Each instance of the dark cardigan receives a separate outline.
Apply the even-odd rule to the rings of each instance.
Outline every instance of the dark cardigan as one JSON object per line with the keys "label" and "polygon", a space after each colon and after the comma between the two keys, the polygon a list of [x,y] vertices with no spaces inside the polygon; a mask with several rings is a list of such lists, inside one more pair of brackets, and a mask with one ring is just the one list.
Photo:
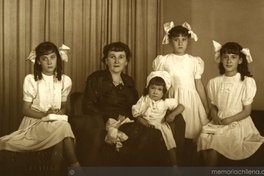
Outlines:
{"label": "dark cardigan", "polygon": [[84,93],[82,104],[82,108],[83,114],[88,115],[102,115],[105,121],[111,118],[117,119],[120,114],[127,117],[132,118],[131,108],[133,104],[137,103],[138,97],[138,93],[134,86],[134,82],[132,78],[125,74],[121,73],[121,77],[123,82],[124,83],[117,86],[114,86],[110,71],[107,69],[105,70],[97,71],[88,76]]}

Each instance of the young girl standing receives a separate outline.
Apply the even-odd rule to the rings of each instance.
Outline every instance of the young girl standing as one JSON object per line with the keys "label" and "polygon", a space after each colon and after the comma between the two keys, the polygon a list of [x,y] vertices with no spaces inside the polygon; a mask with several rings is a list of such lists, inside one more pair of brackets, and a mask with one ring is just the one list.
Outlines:
{"label": "young girl standing", "polygon": [[182,25],[174,26],[173,22],[164,24],[164,29],[166,33],[162,43],[165,44],[170,44],[174,51],[170,54],[157,56],[153,63],[153,70],[163,70],[169,72],[172,78],[172,85],[170,89],[168,94],[169,98],[173,98],[177,99],[179,103],[184,105],[185,109],[182,114],[184,119],[186,123],[185,136],[185,145],[184,149],[186,154],[185,159],[187,163],[184,164],[189,166],[192,159],[192,151],[194,150],[192,146],[193,140],[196,140],[201,132],[202,126],[208,123],[207,115],[209,111],[205,90],[202,82],[201,77],[204,71],[204,64],[203,60],[199,57],[195,57],[186,53],[187,48],[191,37],[196,41],[198,40],[197,36],[191,29],[190,25],[186,22]]}
{"label": "young girl standing", "polygon": [[[151,72],[147,78],[147,86],[144,90],[143,96],[140,98],[136,104],[132,106],[132,113],[135,118],[137,118],[138,122],[148,127],[153,128],[159,129],[161,132],[166,145],[171,163],[173,166],[177,166],[176,154],[175,150],[176,146],[171,129],[167,122],[172,122],[175,116],[183,112],[184,106],[180,104],[174,99],[168,99],[170,98],[165,99],[165,94],[169,89],[171,85],[171,81],[169,73],[162,71],[154,71],[156,72]],[[167,110],[174,110],[165,118]]]}
{"label": "young girl standing", "polygon": [[216,53],[215,55],[215,59],[219,64],[220,76],[214,78],[209,81],[207,86],[208,94],[211,104],[211,111],[212,121],[203,128],[217,128],[218,130],[224,127],[224,129],[221,134],[214,135],[210,133],[202,132],[198,140],[198,151],[203,151],[205,164],[209,166],[216,166],[218,162],[219,153],[232,160],[241,160],[246,158],[255,153],[264,141],[264,137],[261,137],[250,116],[253,99],[256,93],[256,84],[248,69],[248,63],[252,62],[252,58],[248,49],[242,47],[237,43],[233,42],[229,42],[222,46],[218,42],[213,41]]}
{"label": "young girl standing", "polygon": [[[23,87],[23,100],[22,113],[25,115],[18,130],[10,134],[0,138],[0,150],[6,150],[19,152],[30,151],[37,151],[49,148],[54,146],[51,160],[51,164],[59,167],[63,159],[62,155],[64,151],[68,160],[72,167],[79,166],[79,164],[75,155],[74,136],[68,121],[51,121],[46,119],[49,114],[66,114],[66,105],[67,97],[71,90],[72,82],[70,78],[62,73],[62,60],[67,60],[66,51],[60,50],[51,42],[43,42],[38,45],[35,50],[30,53],[29,59],[35,62],[34,65],[34,74],[30,74],[25,77]],[[65,45],[61,48],[64,49]]]}

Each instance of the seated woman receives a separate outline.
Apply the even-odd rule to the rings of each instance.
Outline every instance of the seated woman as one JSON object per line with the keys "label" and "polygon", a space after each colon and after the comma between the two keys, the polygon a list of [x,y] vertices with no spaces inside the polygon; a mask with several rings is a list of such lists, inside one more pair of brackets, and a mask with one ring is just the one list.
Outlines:
{"label": "seated woman", "polygon": [[[87,115],[101,115],[105,123],[111,118],[117,120],[120,116],[124,116],[134,120],[131,109],[138,99],[138,93],[134,86],[134,82],[132,78],[122,72],[127,65],[131,56],[130,48],[126,44],[119,42],[115,42],[105,46],[103,50],[104,58],[103,56],[102,61],[106,66],[106,70],[96,71],[88,76],[83,98],[82,107],[83,113]],[[127,123],[120,126],[119,130],[123,132],[129,137],[123,144],[118,153],[109,145],[105,144],[101,153],[102,158],[101,165],[115,165],[109,158],[116,158],[116,166],[132,166],[161,165],[165,165],[167,153],[166,147],[159,130],[146,127],[138,123]],[[115,153],[110,157],[106,157],[110,155],[109,152]],[[160,158],[163,156],[164,160]],[[164,163],[160,162],[164,161]]]}
{"label": "seated woman", "polygon": [[105,46],[103,50],[104,57],[102,58],[102,62],[108,67],[104,70],[96,71],[89,75],[87,79],[86,86],[84,93],[82,105],[82,109],[84,114],[91,115],[102,115],[104,122],[106,123],[109,117],[117,119],[119,115],[128,117],[132,117],[131,110],[132,105],[136,103],[138,99],[138,93],[134,86],[134,82],[132,78],[122,72],[125,67],[128,63],[131,56],[130,50],[128,46],[120,42],[116,42]]}

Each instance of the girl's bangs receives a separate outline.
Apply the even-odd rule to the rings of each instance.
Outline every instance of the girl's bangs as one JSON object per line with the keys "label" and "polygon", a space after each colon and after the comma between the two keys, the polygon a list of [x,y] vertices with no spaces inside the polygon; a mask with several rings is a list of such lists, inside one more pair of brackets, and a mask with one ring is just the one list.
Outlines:
{"label": "girl's bangs", "polygon": [[164,80],[163,79],[159,77],[154,77],[156,78],[151,79],[149,83],[151,85],[164,86],[165,84]]}
{"label": "girl's bangs", "polygon": [[169,36],[172,37],[179,37],[180,35],[188,37],[191,35],[189,34],[187,29],[181,26],[178,27],[176,27],[169,32]]}
{"label": "girl's bangs", "polygon": [[241,46],[236,43],[232,42],[229,42],[224,45],[222,47],[220,51],[221,55],[224,54],[233,54],[240,55],[241,52],[239,51],[243,48]]}
{"label": "girl's bangs", "polygon": [[45,47],[39,48],[38,52],[39,56],[44,55],[48,55],[52,53],[55,53],[56,52],[56,48],[55,48],[51,45],[46,45]]}
{"label": "girl's bangs", "polygon": [[155,82],[150,85],[163,86],[164,86],[164,83],[160,82]]}
{"label": "girl's bangs", "polygon": [[240,51],[236,48],[222,48],[221,54],[234,54],[239,55],[240,53]]}

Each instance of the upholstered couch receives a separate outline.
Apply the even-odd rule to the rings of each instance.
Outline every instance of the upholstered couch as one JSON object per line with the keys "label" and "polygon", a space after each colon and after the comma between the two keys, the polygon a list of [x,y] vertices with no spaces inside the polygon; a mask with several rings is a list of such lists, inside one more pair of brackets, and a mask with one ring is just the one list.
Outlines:
{"label": "upholstered couch", "polygon": [[75,92],[71,94],[70,99],[70,105],[69,122],[71,125],[73,131],[76,138],[76,152],[79,162],[84,166],[99,166],[99,152],[101,148],[101,147],[104,143],[104,139],[106,134],[105,125],[102,118],[99,115],[98,118],[89,116],[82,113],[82,100],[83,94],[80,92]]}

